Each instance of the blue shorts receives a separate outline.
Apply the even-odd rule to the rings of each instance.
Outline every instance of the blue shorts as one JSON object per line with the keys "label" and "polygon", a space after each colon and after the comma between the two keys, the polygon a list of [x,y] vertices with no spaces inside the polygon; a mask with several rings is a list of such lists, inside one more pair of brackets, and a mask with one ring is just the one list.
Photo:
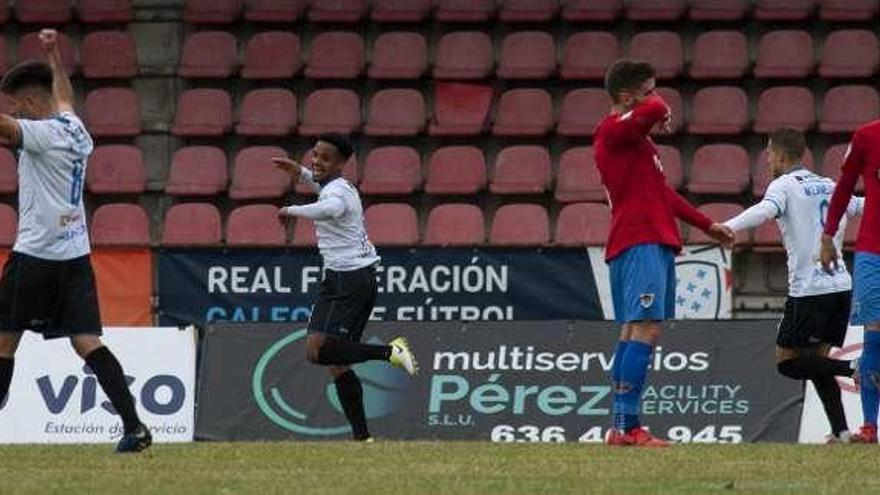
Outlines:
{"label": "blue shorts", "polygon": [[880,255],[864,252],[857,252],[854,259],[853,288],[853,295],[851,323],[855,325],[863,325],[880,322]]}
{"label": "blue shorts", "polygon": [[616,322],[623,323],[642,321],[663,321],[674,318],[675,308],[676,275],[675,270],[675,253],[670,247],[657,244],[641,244],[630,247],[609,262],[609,266],[612,296]]}

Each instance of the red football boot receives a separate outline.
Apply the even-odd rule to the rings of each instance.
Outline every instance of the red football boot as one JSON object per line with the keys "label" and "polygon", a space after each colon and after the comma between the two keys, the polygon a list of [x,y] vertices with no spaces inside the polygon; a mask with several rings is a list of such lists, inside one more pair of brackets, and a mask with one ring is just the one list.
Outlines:
{"label": "red football boot", "polygon": [[850,443],[878,444],[877,426],[872,424],[864,424],[857,433],[853,434],[850,438]]}
{"label": "red football boot", "polygon": [[636,427],[626,432],[624,438],[628,445],[639,447],[666,447],[670,446],[670,442],[667,441],[654,436],[647,430],[642,427]]}

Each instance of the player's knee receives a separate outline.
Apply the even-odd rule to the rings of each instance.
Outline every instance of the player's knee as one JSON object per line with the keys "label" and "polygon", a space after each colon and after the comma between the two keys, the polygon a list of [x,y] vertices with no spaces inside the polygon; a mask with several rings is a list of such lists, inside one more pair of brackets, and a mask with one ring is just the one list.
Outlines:
{"label": "player's knee", "polygon": [[314,335],[309,335],[307,339],[306,348],[306,356],[308,361],[313,364],[320,364],[320,351],[322,344],[323,346],[324,339],[320,338],[320,336]]}
{"label": "player's knee", "polygon": [[70,338],[71,344],[76,353],[82,358],[84,359],[95,350],[103,346],[103,344],[98,336],[91,335],[78,335]]}

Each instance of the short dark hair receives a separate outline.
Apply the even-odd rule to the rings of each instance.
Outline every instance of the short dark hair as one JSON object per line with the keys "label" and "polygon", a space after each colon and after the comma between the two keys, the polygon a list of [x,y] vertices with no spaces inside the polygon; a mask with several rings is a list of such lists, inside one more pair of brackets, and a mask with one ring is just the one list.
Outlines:
{"label": "short dark hair", "polygon": [[649,79],[656,77],[656,72],[653,66],[649,63],[641,60],[623,59],[619,59],[612,64],[606,72],[605,79],[605,87],[614,102],[618,101],[619,93],[636,89]]}
{"label": "short dark hair", "polygon": [[354,152],[353,142],[347,136],[337,133],[326,133],[320,135],[317,139],[317,141],[323,141],[333,145],[346,162],[351,157]]}
{"label": "short dark hair", "polygon": [[791,128],[781,128],[770,134],[769,138],[772,146],[779,151],[786,157],[791,160],[801,160],[805,152],[806,148],[805,136],[801,131]]}
{"label": "short dark hair", "polygon": [[53,83],[53,76],[52,71],[48,64],[42,61],[36,60],[29,60],[18,64],[11,68],[0,80],[0,92],[8,94],[13,94],[22,89],[30,87],[36,87],[51,92]]}

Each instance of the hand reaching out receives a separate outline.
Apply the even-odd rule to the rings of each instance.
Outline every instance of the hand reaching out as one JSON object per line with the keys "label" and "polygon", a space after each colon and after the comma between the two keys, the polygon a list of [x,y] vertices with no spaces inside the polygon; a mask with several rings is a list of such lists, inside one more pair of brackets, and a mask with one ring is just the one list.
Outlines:
{"label": "hand reaching out", "polygon": [[57,42],[58,38],[57,31],[53,29],[42,29],[39,34],[38,37],[42,44],[43,50],[47,53],[54,51],[58,47]]}
{"label": "hand reaching out", "polygon": [[735,243],[735,233],[731,228],[723,224],[713,223],[707,232],[707,234],[726,248],[732,248]]}
{"label": "hand reaching out", "polygon": [[291,183],[295,184],[299,182],[302,171],[301,165],[294,160],[286,157],[276,157],[271,159],[276,167],[287,174],[291,178]]}

